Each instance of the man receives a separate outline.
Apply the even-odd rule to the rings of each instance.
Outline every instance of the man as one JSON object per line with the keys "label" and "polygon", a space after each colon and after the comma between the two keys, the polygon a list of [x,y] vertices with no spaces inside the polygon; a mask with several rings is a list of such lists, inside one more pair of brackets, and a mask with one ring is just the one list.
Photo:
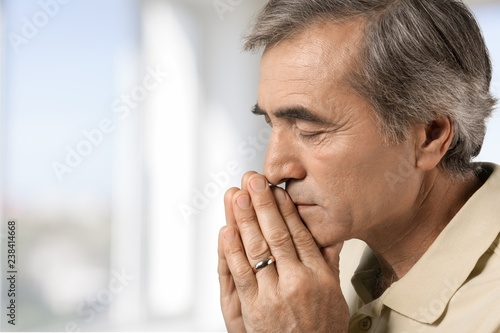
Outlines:
{"label": "man", "polygon": [[[251,171],[243,176],[241,188],[228,189],[225,200],[227,226],[222,229],[219,238],[219,273],[223,314],[229,332],[500,332],[500,170],[493,164],[474,164],[470,162],[480,151],[485,133],[485,122],[496,102],[490,94],[491,64],[481,33],[471,13],[461,2],[452,0],[270,0],[260,14],[245,44],[247,50],[263,49],[257,104],[252,112],[264,116],[272,129],[263,175]],[[352,280],[359,299],[351,317],[340,288],[339,277],[339,255],[343,242],[354,238],[363,240],[369,248]],[[286,191],[273,185],[282,184],[286,184]]]}

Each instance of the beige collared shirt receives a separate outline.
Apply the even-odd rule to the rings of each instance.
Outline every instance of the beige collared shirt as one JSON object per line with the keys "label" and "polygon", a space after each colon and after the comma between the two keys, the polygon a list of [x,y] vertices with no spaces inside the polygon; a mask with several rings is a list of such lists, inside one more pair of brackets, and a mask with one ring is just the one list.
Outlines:
{"label": "beige collared shirt", "polygon": [[360,265],[352,279],[352,283],[358,296],[358,304],[350,321],[349,332],[393,332],[397,333],[414,332],[449,332],[454,333],[477,332],[481,333],[500,332],[500,167],[492,164],[483,164],[481,168],[490,175],[484,184],[467,202],[442,232],[428,250],[403,278],[392,284],[378,299],[372,300],[372,291],[378,263],[373,254],[369,251],[364,255]]}

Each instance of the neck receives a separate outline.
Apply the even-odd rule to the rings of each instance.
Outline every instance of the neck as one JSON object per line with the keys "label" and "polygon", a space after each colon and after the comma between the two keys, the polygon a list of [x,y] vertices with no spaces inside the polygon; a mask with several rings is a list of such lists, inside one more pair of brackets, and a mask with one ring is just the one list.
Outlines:
{"label": "neck", "polygon": [[394,222],[384,224],[383,230],[372,231],[371,237],[365,241],[375,253],[380,263],[380,271],[377,277],[374,297],[378,297],[389,287],[391,283],[403,277],[424,254],[455,215],[480,186],[480,183],[476,177],[471,177],[464,180],[451,180],[440,171],[436,170],[431,174],[426,175],[419,193],[418,200],[412,208],[410,214]]}

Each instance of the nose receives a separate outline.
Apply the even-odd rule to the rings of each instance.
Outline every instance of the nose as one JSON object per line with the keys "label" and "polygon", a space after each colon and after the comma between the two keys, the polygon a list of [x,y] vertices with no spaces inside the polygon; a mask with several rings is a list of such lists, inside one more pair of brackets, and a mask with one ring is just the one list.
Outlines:
{"label": "nose", "polygon": [[294,142],[292,137],[283,132],[274,130],[270,138],[264,166],[264,174],[271,184],[276,185],[293,180],[303,179],[306,175],[306,170],[302,160],[304,156],[299,147]]}

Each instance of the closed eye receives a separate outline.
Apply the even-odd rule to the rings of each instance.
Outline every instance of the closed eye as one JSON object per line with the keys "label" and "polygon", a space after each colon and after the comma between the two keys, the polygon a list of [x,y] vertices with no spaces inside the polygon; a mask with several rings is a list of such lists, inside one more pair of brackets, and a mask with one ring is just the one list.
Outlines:
{"label": "closed eye", "polygon": [[309,133],[299,133],[300,138],[305,141],[310,142],[312,142],[323,139],[322,138],[322,136],[327,132],[322,131],[321,132]]}
{"label": "closed eye", "polygon": [[307,134],[301,133],[300,136],[306,138],[313,138],[318,136],[324,133],[325,132],[318,132],[320,133],[315,133]]}

